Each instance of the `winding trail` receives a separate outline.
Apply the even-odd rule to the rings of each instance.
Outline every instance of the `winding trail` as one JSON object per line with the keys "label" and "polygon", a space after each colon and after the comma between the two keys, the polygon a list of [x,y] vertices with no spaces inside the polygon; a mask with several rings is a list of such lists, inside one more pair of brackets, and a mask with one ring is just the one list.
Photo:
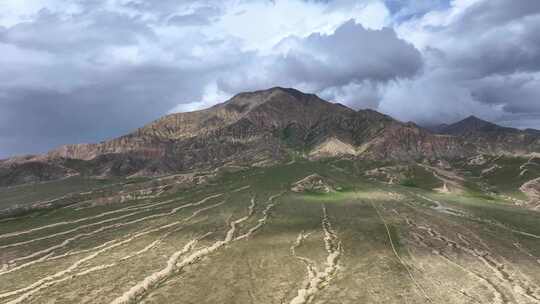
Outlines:
{"label": "winding trail", "polygon": [[0,235],[0,239],[15,237],[20,236],[47,229],[56,227],[70,224],[74,224],[90,220],[101,218],[109,215],[124,212],[137,210],[132,206],[127,207],[111,211],[104,212],[94,216],[80,218],[75,220],[67,221],[63,221],[34,228],[29,229],[25,230],[7,233]]}
{"label": "winding trail", "polygon": [[[49,287],[55,284],[66,280],[74,276],[70,275],[84,263],[90,261],[103,253],[125,244],[127,244],[134,240],[143,236],[177,226],[190,220],[202,212],[218,206],[225,202],[222,202],[217,204],[194,211],[191,216],[184,219],[155,228],[127,236],[128,238],[121,241],[117,239],[106,242],[99,250],[75,262],[67,268],[54,274],[45,277],[23,288],[8,292],[0,293],[0,300],[3,299],[15,296],[22,293],[22,295],[7,304],[13,304],[20,303],[24,301],[35,293],[41,290]],[[200,205],[202,200],[194,204]],[[106,268],[116,265],[114,263]]]}
{"label": "winding trail", "polygon": [[293,244],[290,249],[292,256],[300,261],[305,264],[307,271],[306,279],[305,280],[303,290],[306,290],[317,275],[318,271],[316,265],[314,261],[305,257],[298,256],[296,253],[296,249],[300,247],[305,239],[310,235],[306,234],[302,231],[297,238]]}
{"label": "winding trail", "polygon": [[472,220],[495,226],[508,231],[521,235],[526,236],[531,238],[540,239],[540,235],[535,234],[510,227],[500,222],[493,220],[489,220],[480,218],[459,210],[446,207],[440,202],[436,200],[430,198],[426,196],[410,192],[409,194],[430,202],[436,204],[437,206],[433,208],[434,210]]}
{"label": "winding trail", "polygon": [[[166,201],[139,207],[135,207],[133,206],[120,209],[120,210],[105,212],[105,215],[116,213],[119,211],[137,211],[131,213],[97,222],[83,225],[66,231],[60,232],[37,238],[1,246],[0,249],[10,248],[52,238],[55,237],[64,235],[87,228],[96,226],[107,223],[112,222],[148,211],[155,207],[179,201],[181,199],[174,199]],[[65,222],[49,225],[28,230],[16,233],[16,234],[10,236],[17,236],[48,228],[66,224],[77,223],[78,220],[71,222]],[[161,216],[172,215],[182,209],[183,209],[194,205],[186,204],[175,208],[168,212],[152,215],[152,218]],[[224,194],[217,194],[206,198],[203,201],[218,197]],[[87,218],[84,220],[105,216],[102,214],[97,216]]]}
{"label": "winding trail", "polygon": [[166,267],[148,276],[140,282],[134,286],[120,297],[116,299],[110,303],[128,303],[133,302],[139,297],[143,295],[149,290],[165,280],[178,270],[176,264],[180,257],[192,251],[195,246],[199,240],[211,234],[209,232],[201,237],[193,240],[189,242],[180,250],[172,254],[169,258],[167,262]]}
{"label": "winding trail", "polygon": [[204,257],[214,252],[235,240],[233,239],[238,225],[246,221],[254,214],[255,201],[253,198],[248,208],[247,215],[230,223],[224,239],[214,242],[212,245],[204,247],[186,256],[180,260],[181,256],[188,252],[183,249],[174,253],[169,258],[165,268],[148,276],[127,291],[119,297],[113,300],[110,304],[116,304],[131,303],[136,301],[143,297],[150,291],[176,273],[180,272],[186,267],[199,261]]}
{"label": "winding trail", "polygon": [[[181,210],[190,207],[194,207],[199,206],[205,203],[209,200],[219,197],[224,195],[221,193],[209,196],[197,202],[185,204],[174,208],[168,212],[160,213],[151,215],[137,219],[132,220],[127,222],[113,224],[101,227],[98,229],[90,232],[78,234],[65,240],[59,244],[37,251],[29,255],[16,258],[8,261],[8,265],[13,267],[17,262],[27,260],[39,256],[43,254],[48,254],[53,251],[62,248],[66,246],[72,242],[81,238],[95,235],[104,231],[129,225],[152,219],[161,218],[161,217],[170,216],[175,214]],[[0,272],[0,276],[6,273],[8,271],[3,271],[5,272]],[[126,215],[121,217],[122,218],[126,217]]]}
{"label": "winding trail", "polygon": [[522,244],[518,242],[516,242],[512,245],[516,248],[521,252],[535,260],[539,265],[540,263],[540,258],[534,255],[525,248],[524,248]]}
{"label": "winding trail", "polygon": [[[239,240],[249,238],[266,224],[271,213],[276,204],[275,199],[283,195],[285,193],[283,192],[281,193],[270,196],[266,202],[266,204],[267,204],[265,208],[262,212],[262,218],[258,219],[257,224],[250,229],[246,233],[239,236],[234,240]],[[250,210],[253,212],[253,209]]]}
{"label": "winding trail", "polygon": [[[432,245],[425,241],[424,237],[418,234],[413,232],[413,235],[417,243],[419,244],[449,264],[454,266],[469,275],[473,277],[483,286],[490,291],[492,298],[490,299],[491,303],[496,304],[500,304],[509,303],[508,298],[492,280],[476,271],[470,269],[452,260],[450,257],[440,250],[436,249]],[[408,225],[415,228],[420,229],[418,225],[417,227],[412,220],[406,219]],[[446,245],[451,247],[455,247],[455,242],[451,241]],[[433,238],[433,230],[430,230],[431,234],[430,234]]]}
{"label": "winding trail", "polygon": [[60,236],[79,231],[83,229],[92,227],[97,226],[111,222],[117,221],[140,213],[143,211],[138,212],[134,212],[120,216],[93,223],[80,226],[66,231],[55,233],[41,237],[35,238],[30,240],[18,242],[0,246],[0,249],[5,249],[25,245],[36,242],[49,239]]}
{"label": "winding trail", "polygon": [[[68,221],[62,221],[33,228],[24,230],[0,234],[0,240],[2,239],[21,236],[43,230],[71,224],[75,224],[104,217],[113,214],[131,211],[146,210],[160,206],[174,203],[182,200],[184,198],[180,197],[155,203],[144,203],[104,212],[93,216],[90,216]],[[250,188],[250,184],[230,191],[230,193],[234,193],[246,190]],[[14,244],[9,244],[11,245],[0,246],[0,249],[7,248],[18,245]],[[2,219],[0,222],[13,219],[17,219],[17,216],[12,218]],[[81,226],[76,228],[79,230],[86,227]],[[140,200],[148,200],[148,197],[146,197]],[[70,230],[66,233],[77,231],[75,230]],[[151,197],[152,198],[158,197],[160,195],[156,195]],[[146,189],[137,190],[137,192],[146,190]]]}
{"label": "winding trail", "polygon": [[[443,184],[443,189],[447,190],[442,192],[453,192],[451,191],[463,192],[463,185],[462,185],[464,181],[463,177],[459,176],[454,172],[435,167],[426,165],[426,164],[419,163],[418,165],[423,168],[432,173],[434,177],[440,180]],[[452,188],[448,189],[448,185]]]}
{"label": "winding trail", "polygon": [[[433,250],[433,252],[440,256],[447,261],[479,279],[494,294],[494,299],[495,303],[510,303],[510,299],[505,294],[502,290],[503,287],[516,301],[519,297],[521,303],[524,299],[533,303],[540,303],[540,288],[522,273],[520,277],[516,272],[508,270],[508,263],[504,258],[495,256],[486,244],[482,243],[483,249],[474,247],[471,242],[464,236],[459,234],[460,241],[453,240],[442,234],[428,225],[418,225],[406,218],[408,224],[417,230],[424,230],[430,238],[435,239],[445,244],[447,248],[451,248],[455,251],[460,251],[466,253],[480,261],[489,271],[491,271],[499,283],[498,285],[492,279],[480,274],[481,273],[468,269],[453,261],[450,257],[440,250],[436,250],[422,239],[417,237],[417,240],[422,240],[423,245]],[[413,210],[415,208],[409,205]]]}
{"label": "winding trail", "polygon": [[419,283],[414,276],[408,266],[403,260],[398,253],[394,244],[389,227],[382,215],[374,203],[370,200],[369,202],[373,208],[376,212],[379,218],[383,224],[386,230],[389,241],[393,252],[396,258],[403,267],[407,272],[409,277],[415,286],[420,295],[425,298],[428,302],[433,303],[433,300],[427,294],[423,287]]}
{"label": "winding trail", "polygon": [[288,304],[307,304],[312,302],[318,292],[327,286],[336,275],[339,269],[339,260],[342,254],[342,246],[338,236],[333,229],[329,220],[326,207],[324,204],[322,208],[323,212],[322,227],[324,234],[324,242],[325,248],[328,254],[323,269],[319,270],[315,265],[315,262],[308,258],[300,257],[296,255],[295,249],[300,246],[303,241],[307,236],[302,231],[291,248],[291,252],[294,257],[300,260],[306,265],[307,271],[306,283],[297,291],[297,295]]}
{"label": "winding trail", "polygon": [[247,186],[240,187],[236,189],[230,191],[230,193],[235,193],[246,190],[251,188],[251,185],[245,185]]}

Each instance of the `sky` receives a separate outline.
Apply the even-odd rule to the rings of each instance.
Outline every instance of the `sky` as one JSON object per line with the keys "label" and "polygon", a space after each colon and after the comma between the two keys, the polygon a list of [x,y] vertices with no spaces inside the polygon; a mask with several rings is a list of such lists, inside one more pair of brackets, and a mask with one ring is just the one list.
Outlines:
{"label": "sky", "polygon": [[370,108],[390,115],[402,121],[413,121],[424,126],[455,122],[471,114],[507,126],[522,128],[540,128],[540,0],[200,0],[0,0],[0,158],[21,154],[41,153],[67,143],[97,142],[125,134],[168,113],[198,110],[226,100],[237,93],[278,86],[295,88],[358,109]]}

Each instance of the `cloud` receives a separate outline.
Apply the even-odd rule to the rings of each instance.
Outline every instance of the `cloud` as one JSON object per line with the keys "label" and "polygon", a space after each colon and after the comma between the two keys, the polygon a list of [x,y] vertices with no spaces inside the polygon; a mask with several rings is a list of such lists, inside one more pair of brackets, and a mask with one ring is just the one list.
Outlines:
{"label": "cloud", "polygon": [[424,74],[416,78],[392,83],[385,89],[383,95],[379,110],[403,121],[413,121],[423,125],[432,125],[445,122],[455,122],[472,114],[490,120],[496,119],[501,114],[500,109],[480,103],[471,96],[471,91],[459,84],[448,71],[443,70],[441,71],[435,71]]}
{"label": "cloud", "polygon": [[[425,64],[424,73],[411,82],[407,81],[391,87],[383,93],[381,109],[403,119],[421,121],[428,123],[451,122],[471,114],[476,115],[509,125],[524,127],[520,117],[524,113],[528,113],[528,117],[535,116],[540,120],[540,104],[537,97],[539,92],[540,52],[540,39],[537,34],[540,29],[540,3],[533,1],[514,2],[499,0],[454,0],[448,8],[434,11],[406,21],[396,27],[399,36],[409,41],[422,51]],[[415,103],[414,112],[402,105]],[[412,96],[416,101],[398,99]]]}
{"label": "cloud", "polygon": [[[300,85],[301,70],[288,77],[279,73],[288,69],[289,60],[301,53],[290,53],[289,57],[274,49],[275,45],[286,37],[293,37],[305,44],[303,51],[318,57],[326,51],[324,44],[308,43],[314,33],[321,33],[318,39],[324,40],[346,21],[352,19],[370,29],[379,29],[388,23],[388,11],[381,1],[372,0],[360,2],[346,1],[327,3],[300,0],[252,1],[201,1],[97,0],[87,1],[41,0],[29,2],[7,0],[0,3],[0,67],[4,71],[0,75],[0,157],[16,154],[42,152],[61,144],[99,141],[126,133],[171,111],[191,110],[217,103],[244,89],[265,87],[274,84],[289,86]],[[329,79],[319,81],[313,78],[306,82],[318,90],[335,80]],[[332,63],[328,62],[316,67],[306,66],[302,68],[329,70]],[[349,69],[349,74],[365,79],[368,75],[363,76]],[[335,74],[331,77],[336,80],[342,76]],[[336,54],[329,59],[335,61]]]}
{"label": "cloud", "polygon": [[239,69],[233,70],[219,78],[218,83],[220,89],[230,93],[276,86],[291,86],[319,94],[323,97],[344,102],[356,107],[378,107],[379,91],[382,86],[394,80],[411,77],[419,73],[422,67],[422,58],[420,52],[407,42],[398,38],[392,29],[369,30],[351,20],[338,27],[332,34],[314,33],[304,38],[293,36],[285,38],[275,47],[279,51],[275,54],[267,56],[252,55],[249,62]]}
{"label": "cloud", "polygon": [[104,81],[63,92],[44,88],[30,88],[26,87],[5,89],[0,97],[0,138],[13,138],[12,144],[2,148],[2,153],[24,153],[28,147],[34,148],[39,146],[41,150],[64,143],[94,142],[130,132],[162,115],[177,104],[179,100],[197,100],[201,98],[199,85],[204,82],[204,72],[196,73],[192,71],[190,79],[183,76],[189,72],[161,66],[145,66],[115,71],[113,75],[104,76]]}
{"label": "cloud", "polygon": [[357,108],[374,108],[404,120],[413,120],[424,123],[452,122],[472,113],[508,125],[537,127],[540,120],[540,39],[540,4],[535,1],[479,0],[366,0],[362,1],[262,0],[249,1],[185,0],[93,0],[89,1],[49,0],[24,1],[6,0],[0,2],[0,114],[0,157],[29,152],[43,152],[60,144],[99,141],[126,133],[167,113],[198,109],[220,102],[239,92],[277,86],[294,87]]}
{"label": "cloud", "polygon": [[94,51],[106,46],[119,46],[136,44],[138,38],[152,39],[153,33],[151,29],[140,20],[123,15],[109,12],[92,13],[88,15],[84,14],[76,14],[67,16],[52,12],[45,8],[40,10],[31,22],[22,22],[0,32],[0,42],[24,48],[46,51],[58,54],[89,52]]}
{"label": "cloud", "polygon": [[449,5],[449,0],[418,0],[414,1],[406,0],[386,0],[385,2],[388,7],[392,13],[393,19],[399,22],[413,18],[417,18],[422,16],[432,11],[436,10],[447,9]]}
{"label": "cloud", "polygon": [[282,58],[280,72],[299,81],[311,82],[323,87],[344,85],[353,82],[359,82],[367,80],[384,82],[401,77],[409,77],[416,74],[422,66],[421,53],[410,44],[398,38],[393,30],[389,28],[384,28],[380,30],[369,30],[351,20],[341,25],[332,35],[324,35],[316,33],[302,39],[297,38],[294,43],[297,47],[291,49]]}
{"label": "cloud", "polygon": [[168,24],[176,26],[201,26],[208,25],[217,20],[221,13],[221,10],[215,7],[202,7],[194,10],[192,13],[179,15],[174,15],[168,19]]}
{"label": "cloud", "polygon": [[482,1],[476,1],[471,3],[456,22],[454,22],[453,29],[460,32],[469,31],[478,31],[483,32],[491,29],[486,29],[486,27],[494,26],[495,27],[504,27],[510,24],[510,23],[524,21],[529,17],[537,15],[540,13],[540,2],[536,1],[521,1],[517,3],[505,0],[484,0]]}

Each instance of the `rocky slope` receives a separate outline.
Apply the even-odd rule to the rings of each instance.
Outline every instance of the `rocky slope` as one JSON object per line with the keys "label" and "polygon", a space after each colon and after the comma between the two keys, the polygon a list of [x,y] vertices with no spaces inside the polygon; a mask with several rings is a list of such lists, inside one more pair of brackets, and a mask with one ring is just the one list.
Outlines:
{"label": "rocky slope", "polygon": [[[284,161],[293,153],[314,159],[326,157],[346,156],[371,159],[410,161],[425,159],[458,158],[473,155],[478,150],[473,137],[460,138],[461,133],[451,128],[443,134],[435,134],[412,123],[402,123],[390,117],[371,110],[356,111],[342,105],[328,102],[312,94],[306,94],[293,89],[273,88],[267,90],[238,94],[228,101],[200,111],[168,115],[125,136],[95,144],[80,144],[63,146],[44,155],[0,162],[0,185],[52,179],[76,174],[104,176],[157,175],[196,169],[213,168],[225,165],[260,165]],[[477,126],[473,124],[473,129],[485,130],[483,126]],[[520,139],[523,147],[529,139]],[[512,146],[512,141],[501,147]],[[512,134],[511,139],[519,138]]]}

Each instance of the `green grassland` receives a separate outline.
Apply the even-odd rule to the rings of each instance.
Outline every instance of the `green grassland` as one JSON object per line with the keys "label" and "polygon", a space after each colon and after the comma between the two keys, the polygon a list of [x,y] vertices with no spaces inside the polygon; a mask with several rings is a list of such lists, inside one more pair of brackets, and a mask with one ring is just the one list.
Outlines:
{"label": "green grassland", "polygon": [[[0,303],[325,303],[491,303],[500,296],[512,303],[534,303],[540,281],[540,213],[522,209],[496,197],[475,195],[474,189],[461,193],[442,194],[431,190],[442,185],[439,180],[420,166],[412,166],[405,173],[408,183],[389,185],[363,176],[365,170],[386,164],[346,160],[298,161],[266,168],[251,168],[234,172],[225,170],[208,183],[185,188],[172,188],[156,196],[109,204],[69,205],[62,208],[48,209],[0,221]],[[152,185],[150,180],[133,181],[129,184],[107,181],[73,179],[52,183],[0,190],[11,198],[2,198],[4,204],[55,198],[74,192],[111,187],[111,194],[122,189],[127,192]],[[323,193],[290,191],[291,184],[313,173],[338,186],[339,190]],[[198,239],[197,243],[183,253],[179,253],[186,245]]]}
{"label": "green grassland", "polygon": [[[525,183],[540,176],[540,164],[534,159],[527,165],[529,157],[492,156],[491,156],[486,156],[486,163],[478,165],[469,164],[467,160],[457,161],[453,165],[458,169],[468,178],[468,186],[477,192],[481,192],[479,185],[496,194],[502,194],[514,197],[520,199],[526,199],[526,196],[518,189]],[[483,173],[493,167],[496,169],[488,173]]]}
{"label": "green grassland", "polygon": [[119,183],[121,180],[109,179],[87,178],[76,176],[65,179],[56,181],[45,182],[0,188],[0,209],[7,208],[15,204],[23,205],[40,201],[47,201],[65,195],[72,193],[83,192],[112,186]]}

